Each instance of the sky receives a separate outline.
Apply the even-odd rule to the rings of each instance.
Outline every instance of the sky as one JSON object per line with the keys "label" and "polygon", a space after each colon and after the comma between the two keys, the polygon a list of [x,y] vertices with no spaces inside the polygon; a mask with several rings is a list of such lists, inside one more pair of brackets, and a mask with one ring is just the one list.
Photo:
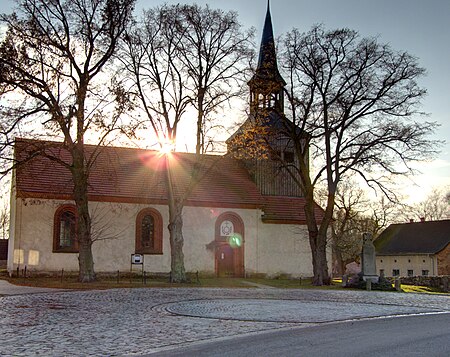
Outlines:
{"label": "sky", "polygon": [[[307,32],[315,24],[322,24],[328,29],[332,29],[346,27],[357,31],[363,36],[377,36],[382,43],[388,43],[396,50],[406,51],[418,58],[419,64],[427,70],[427,76],[418,83],[427,89],[428,93],[424,100],[422,110],[429,114],[427,120],[439,122],[440,126],[433,138],[446,141],[439,154],[433,161],[419,164],[422,174],[405,183],[405,193],[410,196],[408,201],[415,201],[421,199],[434,187],[450,186],[450,88],[449,84],[450,80],[450,0],[279,0],[272,0],[270,5],[275,36],[277,37],[294,28]],[[213,8],[236,11],[243,27],[256,27],[256,42],[260,39],[267,6],[267,0],[199,0],[195,1],[167,0],[167,4],[184,3],[196,3],[200,5],[208,4]],[[154,0],[138,0],[136,10],[138,14],[144,8],[160,5],[165,1]],[[10,13],[14,5],[14,0],[0,0],[0,13]]]}

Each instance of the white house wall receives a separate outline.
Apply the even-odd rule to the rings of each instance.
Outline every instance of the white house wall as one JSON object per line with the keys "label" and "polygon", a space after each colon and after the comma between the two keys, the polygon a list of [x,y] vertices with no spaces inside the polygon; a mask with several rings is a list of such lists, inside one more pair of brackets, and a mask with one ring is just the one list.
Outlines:
{"label": "white house wall", "polygon": [[[241,209],[194,207],[187,206],[183,211],[183,226],[185,266],[188,272],[215,273],[215,255],[211,244],[215,238],[215,226],[218,215],[227,212],[232,212],[240,216],[244,224],[244,262],[246,274],[262,273],[271,276],[282,274],[289,274],[293,276],[312,276],[311,256],[306,226],[282,224],[266,224],[261,222],[261,211],[257,209]],[[90,209],[93,222],[94,238],[101,238],[92,245],[96,272],[130,271],[130,255],[135,252],[135,223],[138,212],[144,208],[151,207],[159,211],[163,219],[163,255],[144,255],[144,270],[148,272],[170,272],[170,251],[169,232],[167,228],[168,218],[168,208],[164,205],[153,205],[95,202],[90,202]],[[17,199],[12,207],[14,212],[11,223],[14,232],[11,244],[12,254],[9,255],[8,270],[22,269],[26,266],[28,271],[78,271],[78,253],[53,253],[53,237],[54,215],[58,207],[72,202],[57,200],[31,199]]]}
{"label": "white house wall", "polygon": [[376,266],[380,275],[380,270],[384,270],[384,275],[387,277],[393,277],[393,270],[399,270],[399,276],[408,276],[408,270],[413,270],[413,276],[421,276],[423,270],[428,270],[428,275],[432,276],[437,274],[437,264],[435,256],[426,254],[418,255],[414,255],[398,255],[397,256],[377,255],[376,260]]}

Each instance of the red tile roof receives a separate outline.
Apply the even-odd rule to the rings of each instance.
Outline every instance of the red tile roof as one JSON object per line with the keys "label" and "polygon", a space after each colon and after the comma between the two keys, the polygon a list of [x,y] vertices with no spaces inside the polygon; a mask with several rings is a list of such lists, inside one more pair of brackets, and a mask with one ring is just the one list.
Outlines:
{"label": "red tile roof", "polygon": [[[264,203],[263,208],[264,214],[262,218],[263,222],[270,223],[276,223],[280,220],[284,222],[306,222],[306,218],[304,210],[305,198],[278,196],[264,196]],[[315,210],[316,217],[321,219],[323,216],[323,212],[321,208],[316,205]]]}
{"label": "red tile roof", "polygon": [[[89,182],[89,194],[91,200],[104,201],[166,204],[168,195],[166,187],[167,173],[165,156],[156,151],[121,147],[102,147],[91,171]],[[273,196],[262,196],[243,165],[238,160],[225,156],[203,155],[199,181],[187,199],[186,205],[208,207],[261,208],[264,212],[263,221],[277,223],[304,223],[304,198],[297,198]],[[16,187],[18,197],[54,198],[68,199],[72,196],[73,185],[70,170],[44,156],[37,156],[17,168],[16,172]],[[175,186],[177,196],[182,195],[189,186],[196,155],[187,153],[172,153],[166,157],[170,164],[170,170]],[[44,142],[48,146],[45,151],[67,163],[71,163],[70,154],[63,148],[61,143]],[[28,152],[43,142],[18,139],[16,143],[16,157],[20,159],[26,157]],[[96,147],[86,145],[86,156],[91,155]],[[318,209],[319,217],[323,213]]]}

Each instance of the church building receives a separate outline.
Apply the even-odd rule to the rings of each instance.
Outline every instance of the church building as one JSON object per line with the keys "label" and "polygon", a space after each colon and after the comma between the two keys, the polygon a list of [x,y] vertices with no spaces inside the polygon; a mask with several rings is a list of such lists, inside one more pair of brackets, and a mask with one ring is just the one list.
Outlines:
{"label": "church building", "polygon": [[[204,154],[201,178],[186,201],[183,211],[184,260],[186,271],[219,277],[276,276],[308,277],[313,275],[311,254],[304,210],[305,200],[299,187],[291,176],[280,168],[279,161],[271,157],[239,158],[228,153],[222,156]],[[188,153],[174,153],[163,155],[157,151],[118,147],[102,147],[91,170],[89,185],[89,204],[92,222],[94,268],[97,273],[130,272],[132,256],[143,256],[143,270],[149,273],[169,273],[171,256],[168,225],[168,193],[165,181],[170,176],[178,194],[184,191],[190,183],[190,173],[196,156]],[[76,237],[77,216],[72,194],[73,186],[71,175],[67,169],[43,156],[37,156],[16,169],[13,176],[8,263],[8,272],[25,269],[30,272],[78,271],[78,245]],[[248,126],[257,123],[261,115],[266,125],[278,131],[284,115],[283,90],[286,83],[278,71],[271,17],[268,7],[263,31],[257,69],[252,79],[248,82],[250,93],[250,114],[248,119],[227,143],[232,152],[233,138]],[[296,159],[288,140],[281,135],[275,135],[275,155],[284,162],[294,163]],[[26,139],[16,139],[15,155],[19,160],[36,142]],[[59,143],[48,143],[48,151],[69,163],[70,156]],[[95,146],[86,145],[87,154],[95,150]],[[317,206],[317,218],[321,218],[322,212]]]}

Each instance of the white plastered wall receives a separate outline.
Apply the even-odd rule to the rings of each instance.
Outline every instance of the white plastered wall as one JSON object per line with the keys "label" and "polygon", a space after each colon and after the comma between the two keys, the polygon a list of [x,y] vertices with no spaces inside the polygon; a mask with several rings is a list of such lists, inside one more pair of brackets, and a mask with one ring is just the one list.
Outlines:
{"label": "white plastered wall", "polygon": [[287,274],[296,277],[307,277],[312,276],[311,252],[308,239],[308,232],[306,226],[291,225],[285,224],[268,224],[260,222],[258,226],[258,261],[257,272],[262,272],[266,273],[270,276],[275,276],[283,274]]}
{"label": "white plastered wall", "polygon": [[[190,272],[215,273],[215,255],[209,244],[215,240],[215,226],[217,217],[226,212],[232,212],[240,216],[244,223],[244,262],[246,274],[261,273],[273,276],[284,274],[295,276],[312,276],[311,256],[306,226],[278,224],[267,224],[260,222],[261,211],[257,209],[239,209],[196,207],[186,206],[183,211],[183,224],[185,267]],[[138,212],[144,208],[151,207],[159,211],[163,219],[163,255],[144,255],[144,270],[148,272],[170,272],[170,245],[168,228],[168,207],[163,205],[154,205],[96,202],[90,202],[90,208],[93,224],[93,239],[102,238],[93,244],[93,252],[96,272],[130,271],[130,257],[135,251],[135,223]],[[58,200],[30,199],[18,199],[11,206],[14,213],[11,219],[13,236],[8,270],[22,269],[27,265],[27,270],[50,271],[78,271],[78,253],[53,253],[53,224],[55,211],[61,205],[73,202]],[[133,266],[133,270],[140,270],[141,266]]]}
{"label": "white plastered wall", "polygon": [[386,256],[377,255],[376,260],[376,266],[379,274],[382,268],[386,277],[393,277],[393,269],[400,270],[400,276],[408,276],[408,270],[413,270],[413,276],[418,276],[422,275],[422,270],[428,270],[430,276],[437,274],[437,262],[435,256],[431,255],[424,254],[420,255],[414,255],[410,255]]}
{"label": "white plastered wall", "polygon": [[[53,253],[53,228],[55,211],[61,205],[74,203],[69,201],[36,199],[16,199],[15,204],[15,220],[13,258],[9,261],[8,270],[21,269],[26,266],[29,271],[37,270],[42,271],[57,271],[63,269],[67,271],[78,271],[78,253]],[[148,205],[138,205],[90,202],[90,208],[93,231],[93,238],[98,239],[93,245],[94,269],[98,272],[130,271],[131,254],[135,252],[135,222],[137,213]],[[170,255],[152,255],[150,259],[145,260],[145,269],[158,272],[170,270]],[[170,249],[167,228],[163,226],[163,252],[168,253]],[[161,213],[163,220],[167,223],[167,208],[163,206],[153,206]]]}

